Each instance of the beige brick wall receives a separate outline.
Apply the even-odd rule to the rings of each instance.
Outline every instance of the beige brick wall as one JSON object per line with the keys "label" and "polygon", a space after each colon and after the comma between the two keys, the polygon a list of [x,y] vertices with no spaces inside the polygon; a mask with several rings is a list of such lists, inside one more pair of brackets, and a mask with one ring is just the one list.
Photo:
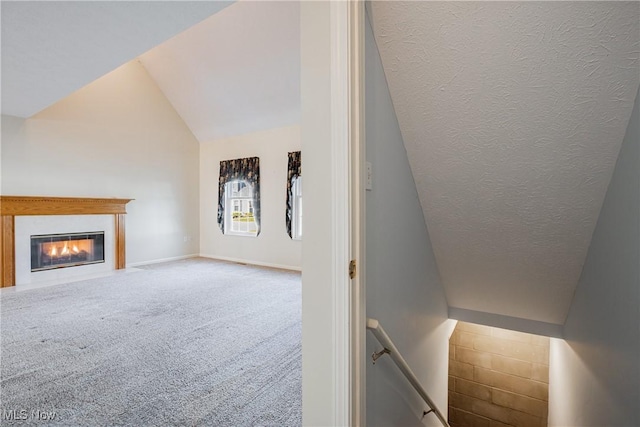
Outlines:
{"label": "beige brick wall", "polygon": [[549,338],[467,323],[459,322],[450,340],[449,381],[449,421],[452,427],[546,427],[548,411]]}

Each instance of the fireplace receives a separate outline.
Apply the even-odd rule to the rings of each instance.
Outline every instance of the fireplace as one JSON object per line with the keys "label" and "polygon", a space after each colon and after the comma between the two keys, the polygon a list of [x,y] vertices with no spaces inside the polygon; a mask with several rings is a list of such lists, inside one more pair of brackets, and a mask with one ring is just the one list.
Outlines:
{"label": "fireplace", "polygon": [[31,235],[31,272],[33,272],[91,264],[105,263],[105,236],[104,232],[84,232],[82,233],[56,234],[42,235]]}
{"label": "fireplace", "polygon": [[[133,199],[65,197],[33,196],[12,196],[0,195],[0,287],[22,285],[89,274],[98,274],[109,271],[126,268],[125,243],[125,227],[126,205]],[[64,264],[74,264],[78,261],[69,256],[67,260],[59,259],[46,265],[46,256],[42,256],[42,248],[38,251],[47,271],[40,270],[33,273],[31,266],[31,247],[30,236],[45,236],[56,237],[60,233],[65,233],[72,230],[100,230],[104,233],[102,255],[97,257],[94,252],[91,260],[86,259],[91,265],[86,265],[81,268],[60,268]],[[60,249],[56,248],[56,253],[64,251],[64,243]],[[67,245],[67,250],[73,251],[73,246]]]}

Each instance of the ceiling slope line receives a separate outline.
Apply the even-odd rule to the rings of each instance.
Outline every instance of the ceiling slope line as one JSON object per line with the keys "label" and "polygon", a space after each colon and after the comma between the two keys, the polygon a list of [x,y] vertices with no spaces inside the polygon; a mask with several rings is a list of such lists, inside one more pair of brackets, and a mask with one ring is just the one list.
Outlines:
{"label": "ceiling slope line", "polygon": [[543,322],[532,320],[489,313],[476,311],[453,307],[449,307],[449,318],[455,320],[512,330],[527,333],[545,336],[555,338],[563,338],[563,325]]}

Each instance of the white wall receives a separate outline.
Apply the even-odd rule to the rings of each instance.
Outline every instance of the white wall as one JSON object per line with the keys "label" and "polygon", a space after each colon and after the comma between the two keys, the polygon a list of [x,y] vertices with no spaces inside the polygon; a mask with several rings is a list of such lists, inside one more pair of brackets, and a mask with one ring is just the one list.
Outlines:
{"label": "white wall", "polygon": [[[373,190],[366,193],[366,278],[367,316],[378,319],[446,418],[447,414],[448,340],[456,322],[448,319],[448,309],[418,196],[372,30],[367,19],[366,35],[366,156],[373,168]],[[427,408],[386,355],[374,365],[367,358],[367,426],[420,425],[423,409]],[[367,355],[382,348],[369,332],[367,338]],[[438,419],[432,413],[425,418],[425,425],[438,425]]]}
{"label": "white wall", "polygon": [[552,339],[550,353],[550,391],[549,426],[640,426],[640,183],[640,96],[636,96],[635,106],[597,224],[569,314],[564,327],[564,340]]}
{"label": "white wall", "polygon": [[[196,254],[199,246],[198,175],[198,142],[139,63],[134,61],[124,65],[29,119],[2,116],[2,195],[27,195],[135,198],[127,206],[126,231],[128,264]],[[189,236],[192,240],[185,242],[184,236]]]}
{"label": "white wall", "polygon": [[[301,269],[301,241],[292,240],[286,232],[285,219],[288,152],[300,151],[300,126],[289,126],[227,138],[200,144],[200,217],[201,241],[200,252],[202,256],[294,269]],[[219,166],[221,160],[228,160],[246,157],[260,157],[261,223],[261,233],[256,237],[224,235],[217,224],[217,217]]]}

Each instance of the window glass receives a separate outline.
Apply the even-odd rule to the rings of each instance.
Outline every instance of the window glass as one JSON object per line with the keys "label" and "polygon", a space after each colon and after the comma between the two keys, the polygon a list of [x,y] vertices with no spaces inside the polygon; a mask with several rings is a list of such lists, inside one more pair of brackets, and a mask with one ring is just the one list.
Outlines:
{"label": "window glass", "polygon": [[253,192],[253,187],[245,181],[233,181],[227,183],[225,189],[225,234],[256,236],[258,228],[254,215]]}
{"label": "window glass", "polygon": [[303,216],[302,205],[302,178],[303,177],[299,176],[293,179],[292,190],[293,199],[292,208],[292,224],[291,237],[296,240],[301,240],[302,236],[302,220]]}

